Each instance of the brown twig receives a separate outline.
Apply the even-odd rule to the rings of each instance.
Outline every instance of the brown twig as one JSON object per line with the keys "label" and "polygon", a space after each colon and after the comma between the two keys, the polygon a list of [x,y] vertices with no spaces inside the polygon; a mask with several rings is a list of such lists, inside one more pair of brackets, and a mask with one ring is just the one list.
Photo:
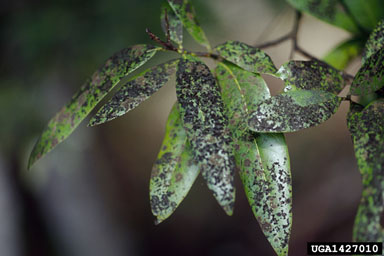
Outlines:
{"label": "brown twig", "polygon": [[166,33],[167,43],[171,44],[170,31],[170,29],[167,10],[165,7],[164,12],[165,23]]}

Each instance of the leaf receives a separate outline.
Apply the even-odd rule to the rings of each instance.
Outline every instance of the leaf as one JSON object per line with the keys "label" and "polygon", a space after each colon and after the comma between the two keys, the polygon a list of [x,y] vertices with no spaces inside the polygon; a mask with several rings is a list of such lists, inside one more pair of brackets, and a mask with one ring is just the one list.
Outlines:
{"label": "leaf", "polygon": [[346,1],[343,1],[346,6],[351,14],[360,25],[363,28],[367,31],[372,31],[380,19],[383,18],[384,13],[383,8],[383,4],[382,0],[350,0]]}
{"label": "leaf", "polygon": [[164,2],[162,6],[162,10],[160,20],[161,18],[161,26],[165,34],[167,34],[166,21],[165,17],[165,13],[167,13],[167,16],[169,28],[170,39],[179,45],[180,49],[183,42],[183,26],[181,21],[176,15],[167,2]]}
{"label": "leaf", "polygon": [[319,90],[325,91],[337,94],[344,88],[345,82],[342,76],[342,72],[338,71],[327,64],[316,60],[312,60],[310,61],[290,61],[281,66],[281,67],[277,73],[280,77],[285,83],[285,87],[284,91],[294,90],[299,89],[314,90],[318,89]]}
{"label": "leaf", "polygon": [[171,7],[175,13],[179,18],[188,32],[194,39],[197,42],[205,47],[209,50],[211,49],[210,44],[204,32],[200,26],[197,20],[195,15],[195,11],[193,7],[188,0],[168,0],[168,2]]}
{"label": "leaf", "polygon": [[199,165],[209,188],[212,190],[215,197],[228,215],[232,215],[235,197],[234,176],[235,162],[232,153],[231,140],[230,133],[227,126],[228,121],[224,113],[223,103],[221,99],[220,92],[215,80],[208,67],[201,61],[193,57],[185,56],[185,58],[178,63],[176,91],[179,107],[184,127],[194,155],[194,158]]}
{"label": "leaf", "polygon": [[354,22],[352,18],[346,13],[343,7],[338,0],[287,0],[287,2],[300,11],[307,13],[316,17],[326,22],[344,29],[355,34],[359,32],[358,26]]}
{"label": "leaf", "polygon": [[330,51],[323,59],[323,61],[337,69],[342,70],[344,70],[350,62],[360,54],[362,47],[363,42],[360,40],[356,39],[353,39],[343,42]]}
{"label": "leaf", "polygon": [[292,132],[317,125],[329,119],[336,111],[342,99],[333,94],[316,90],[298,90],[296,91],[291,91],[269,98],[258,105],[257,110],[250,114],[250,117],[248,123],[250,130],[257,132]]}
{"label": "leaf", "polygon": [[30,156],[28,167],[29,168],[39,159],[53,149],[57,145],[67,138],[80,123],[90,112],[121,79],[141,66],[151,58],[160,49],[149,45],[137,45],[130,48],[126,48],[116,53],[105,62],[80,89],[64,107],[51,119],[35,145]]}
{"label": "leaf", "polygon": [[258,73],[262,73],[274,75],[277,70],[273,63],[271,59],[266,53],[259,49],[253,47],[241,42],[235,41],[228,41],[224,43],[215,47],[215,49],[219,54],[222,57],[226,60],[233,63],[246,70],[251,72]]}
{"label": "leaf", "polygon": [[136,107],[160,89],[163,85],[167,83],[169,79],[176,71],[177,64],[179,60],[172,60],[148,69],[144,71],[132,78],[118,90],[111,100],[103,106],[89,122],[89,126],[95,126],[112,120],[125,114]]}
{"label": "leaf", "polygon": [[365,46],[362,58],[362,62],[363,64],[374,54],[379,50],[383,48],[384,44],[384,20],[381,20],[377,25],[370,35],[369,38],[366,43]]}
{"label": "leaf", "polygon": [[255,137],[248,131],[246,123],[248,112],[256,108],[258,103],[263,100],[270,97],[269,89],[260,75],[249,72],[229,63],[219,63],[216,69],[216,73],[222,92],[222,96],[227,112],[229,119],[229,127],[233,135],[234,152],[236,161],[248,200],[253,212],[261,227],[265,235],[278,255],[287,255],[292,219],[291,182],[288,150],[284,138],[284,134],[259,134]]}
{"label": "leaf", "polygon": [[347,122],[353,141],[356,159],[362,176],[363,189],[362,196],[355,221],[353,236],[354,241],[362,241],[366,242],[383,241],[384,237],[384,232],[379,220],[384,209],[384,126],[384,98],[371,103],[361,111],[361,107],[355,105],[351,105],[351,112],[348,116]]}
{"label": "leaf", "polygon": [[153,215],[157,217],[157,224],[168,218],[172,214],[188,193],[199,173],[199,169],[193,158],[189,143],[186,134],[182,124],[176,102],[169,115],[167,123],[165,136],[160,151],[152,169],[150,184],[150,197],[151,207]]}
{"label": "leaf", "polygon": [[357,73],[351,85],[350,92],[353,95],[357,95],[361,96],[363,95],[367,95],[376,91],[383,87],[384,83],[384,48],[382,48],[368,58],[364,63]]}

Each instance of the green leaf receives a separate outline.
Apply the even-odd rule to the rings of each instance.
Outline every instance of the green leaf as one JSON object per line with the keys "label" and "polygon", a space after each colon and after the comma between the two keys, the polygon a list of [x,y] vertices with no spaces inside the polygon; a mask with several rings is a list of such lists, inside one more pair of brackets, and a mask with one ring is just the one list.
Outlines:
{"label": "green leaf", "polygon": [[165,136],[158,156],[152,170],[150,182],[150,197],[151,207],[153,215],[157,217],[157,224],[168,218],[172,214],[188,193],[199,173],[199,169],[193,158],[189,143],[181,121],[179,112],[176,103],[170,112],[167,123]]}
{"label": "green leaf", "polygon": [[384,44],[384,20],[381,20],[377,25],[370,35],[369,38],[366,43],[362,58],[362,63],[364,63],[374,54],[379,50],[383,48]]}
{"label": "green leaf", "polygon": [[335,113],[339,106],[341,99],[333,94],[316,90],[299,90],[295,91],[291,91],[269,98],[258,105],[257,110],[250,114],[250,117],[248,123],[250,130],[257,132],[292,132],[317,125],[327,120]]}
{"label": "green leaf", "polygon": [[234,177],[235,162],[232,153],[231,140],[230,133],[227,126],[228,121],[224,113],[223,103],[221,99],[220,90],[217,85],[215,79],[206,65],[196,58],[185,56],[185,59],[180,60],[176,75],[177,79],[176,88],[176,92],[183,124],[190,142],[195,159],[199,165],[209,188],[212,190],[215,197],[228,215],[232,215],[235,198]]}
{"label": "green leaf", "polygon": [[188,32],[194,39],[197,42],[205,47],[209,50],[211,49],[210,44],[204,32],[200,26],[197,20],[195,15],[195,11],[193,7],[188,0],[168,0],[168,2],[171,7],[175,13],[179,18]]}
{"label": "green leaf", "polygon": [[382,0],[346,0],[348,1],[343,1],[346,6],[348,10],[355,18],[355,19],[360,25],[363,28],[367,31],[372,31],[376,25],[379,20],[384,17],[384,13],[383,2]]}
{"label": "green leaf", "polygon": [[92,126],[104,123],[123,115],[136,107],[160,89],[163,85],[167,83],[169,79],[176,71],[177,64],[179,60],[172,60],[148,69],[142,72],[131,79],[119,89],[110,101],[104,105],[90,121],[88,126]]}
{"label": "green leaf", "polygon": [[323,62],[312,60],[310,61],[290,61],[281,66],[281,67],[277,73],[284,81],[286,86],[284,90],[285,91],[300,89],[312,90],[316,90],[316,89],[333,93],[337,94],[345,87],[345,82],[342,76],[342,72],[335,69]]}
{"label": "green leaf", "polygon": [[277,70],[273,63],[271,59],[266,53],[259,49],[253,47],[241,42],[235,41],[228,41],[224,43],[215,47],[215,49],[219,54],[222,57],[226,60],[233,63],[246,70],[251,72],[258,73],[262,73],[274,75]]}
{"label": "green leaf", "polygon": [[361,40],[353,39],[352,39],[347,41],[343,42],[337,46],[329,52],[327,54],[323,59],[326,63],[332,66],[337,69],[342,70],[344,70],[351,61],[359,55],[362,49],[363,42]]}
{"label": "green leaf", "polygon": [[30,168],[36,161],[49,152],[57,145],[67,138],[80,123],[111,89],[125,76],[137,69],[151,58],[160,49],[149,45],[137,45],[130,48],[126,48],[116,53],[105,62],[80,89],[66,105],[51,119],[35,145],[29,159],[28,168]]}
{"label": "green leaf", "polygon": [[382,48],[368,58],[364,63],[357,73],[351,85],[350,92],[353,95],[367,95],[374,92],[378,90],[384,86],[384,48]]}
{"label": "green leaf", "polygon": [[170,39],[179,45],[180,49],[182,47],[183,39],[183,26],[181,21],[176,15],[167,2],[164,2],[162,6],[162,10],[160,18],[161,20],[161,26],[165,34],[167,34],[167,28],[166,24],[165,13],[167,13],[167,16],[169,28]]}
{"label": "green leaf", "polygon": [[288,150],[284,138],[284,134],[259,134],[255,137],[251,134],[247,128],[247,116],[249,112],[256,108],[258,103],[270,97],[269,89],[260,75],[249,72],[229,63],[219,63],[216,69],[216,73],[222,92],[222,96],[227,112],[229,119],[229,127],[233,135],[234,152],[236,161],[248,200],[253,212],[261,227],[265,235],[278,255],[287,255],[292,219],[291,211],[292,207],[291,182]]}
{"label": "green leaf", "polygon": [[346,13],[343,7],[338,0],[287,0],[287,2],[300,11],[307,13],[316,17],[326,22],[344,29],[355,34],[359,32],[358,26],[354,22],[352,18]]}
{"label": "green leaf", "polygon": [[356,159],[362,176],[363,189],[362,196],[355,221],[353,236],[353,240],[367,242],[380,241],[384,241],[384,232],[379,220],[384,209],[384,116],[384,98],[371,103],[361,111],[361,106],[351,105],[351,112],[348,116],[347,122],[353,141]]}

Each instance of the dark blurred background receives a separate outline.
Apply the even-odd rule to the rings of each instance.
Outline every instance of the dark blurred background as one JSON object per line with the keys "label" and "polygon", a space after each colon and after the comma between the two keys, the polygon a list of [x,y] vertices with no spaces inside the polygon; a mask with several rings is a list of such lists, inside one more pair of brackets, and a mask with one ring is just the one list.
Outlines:
{"label": "dark blurred background", "polygon": [[[166,118],[175,98],[174,85],[170,83],[136,109],[115,121],[93,128],[87,128],[85,122],[65,141],[27,172],[26,165],[30,151],[47,122],[105,59],[120,49],[137,43],[150,43],[145,31],[148,26],[155,34],[162,35],[159,20],[161,1],[149,0],[55,0],[15,0],[0,1],[0,256],[48,256],[193,255],[275,255],[264,237],[251,211],[237,176],[237,198],[234,216],[228,218],[218,205],[201,178],[197,180],[188,196],[172,216],[162,224],[155,226],[149,203],[149,180],[151,168],[162,140]],[[293,182],[293,226],[290,244],[290,255],[306,255],[306,241],[351,241],[353,222],[361,193],[360,180],[345,122],[348,104],[343,103],[339,112],[327,122],[317,127],[287,135],[287,140],[290,151]],[[213,45],[229,40],[239,40],[250,44],[261,43],[285,34],[292,26],[294,11],[282,0],[245,0],[238,2],[227,0],[193,0],[200,21]],[[319,58],[338,43],[349,37],[348,33],[308,16],[304,16],[299,36],[299,44]],[[290,47],[289,42],[266,50],[278,67],[288,59]],[[282,83],[276,79],[265,76],[273,94],[282,89]],[[360,64],[355,60],[347,70],[353,74]],[[148,65],[162,61],[166,55],[159,54]],[[186,47],[200,49],[187,37]],[[295,59],[304,59],[296,54]]]}

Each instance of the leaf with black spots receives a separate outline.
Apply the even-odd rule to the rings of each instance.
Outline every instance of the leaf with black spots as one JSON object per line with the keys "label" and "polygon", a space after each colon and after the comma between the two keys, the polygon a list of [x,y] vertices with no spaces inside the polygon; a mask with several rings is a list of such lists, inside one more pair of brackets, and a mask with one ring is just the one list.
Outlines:
{"label": "leaf with black spots", "polygon": [[228,41],[224,43],[215,47],[215,49],[221,57],[228,61],[233,63],[242,68],[248,71],[256,73],[269,74],[274,75],[277,70],[272,61],[270,57],[263,51],[257,48],[253,47],[241,42],[235,41]]}
{"label": "leaf with black spots", "polygon": [[352,95],[356,95],[360,96],[367,95],[373,93],[377,91],[384,86],[384,48],[382,48],[368,58],[364,63],[357,73],[351,85],[350,92]]}
{"label": "leaf with black spots", "polygon": [[141,66],[154,56],[159,49],[149,45],[137,45],[130,48],[126,48],[116,53],[105,62],[80,89],[64,107],[51,119],[35,145],[29,159],[28,168],[30,168],[36,161],[49,152],[57,145],[67,138],[80,123],[104,97],[121,79]]}
{"label": "leaf with black spots", "polygon": [[199,169],[193,158],[191,150],[180,116],[176,103],[173,107],[169,115],[167,122],[165,136],[160,151],[152,169],[150,184],[150,202],[153,215],[157,217],[157,224],[168,218],[176,209],[188,193],[199,173]]}
{"label": "leaf with black spots", "polygon": [[357,39],[352,39],[347,41],[343,42],[337,46],[329,52],[327,54],[323,59],[323,61],[337,69],[342,70],[344,70],[351,61],[359,55],[364,44],[364,41]]}
{"label": "leaf with black spots", "polygon": [[290,61],[281,66],[277,74],[285,83],[285,87],[284,91],[294,90],[298,89],[313,90],[320,90],[329,92],[337,94],[344,88],[345,84],[345,80],[343,79],[342,72],[337,70],[334,68],[323,62],[315,60],[308,61]]}
{"label": "leaf with black spots", "polygon": [[233,141],[235,158],[248,200],[253,212],[261,227],[266,237],[278,255],[287,255],[292,220],[291,209],[292,211],[290,167],[288,151],[283,134],[259,134],[257,135],[251,134],[247,128],[247,114],[257,107],[258,103],[270,97],[269,89],[261,76],[242,69],[230,63],[219,63],[216,69],[216,75],[221,88],[223,101],[225,105],[227,115],[229,118],[229,127],[233,135]]}
{"label": "leaf with black spots", "polygon": [[373,102],[363,109],[361,106],[355,104],[351,105],[351,109],[347,121],[348,127],[350,131],[354,146],[355,154],[360,172],[362,176],[362,181],[363,187],[362,196],[355,221],[353,236],[354,241],[368,242],[383,241],[384,237],[384,231],[380,223],[380,218],[384,208],[384,116],[384,100],[382,99]]}
{"label": "leaf with black spots", "polygon": [[209,188],[213,193],[218,202],[223,208],[228,215],[232,215],[235,198],[234,178],[235,162],[232,154],[231,139],[227,118],[224,113],[224,108],[219,89],[214,78],[209,69],[203,62],[198,59],[188,56],[184,56],[185,59],[179,61],[177,73],[176,93],[179,104],[179,109],[187,136],[190,142],[194,157],[200,168]]}
{"label": "leaf with black spots", "polygon": [[292,132],[318,125],[331,117],[336,112],[342,99],[331,93],[315,90],[296,90],[277,95],[265,100],[258,105],[257,110],[250,114],[248,122],[249,127],[252,131],[259,132]]}
{"label": "leaf with black spots", "polygon": [[167,34],[167,31],[166,18],[165,14],[167,14],[168,24],[170,39],[179,45],[180,49],[182,47],[183,39],[183,25],[181,21],[174,12],[171,8],[168,2],[164,2],[162,6],[162,10],[160,18],[161,20],[161,27],[165,34]]}
{"label": "leaf with black spots", "polygon": [[179,60],[172,60],[148,69],[144,71],[132,78],[119,89],[109,102],[106,103],[89,122],[89,126],[95,126],[112,120],[123,115],[134,108],[147,99],[153,94],[158,91],[161,87],[167,83],[169,79],[176,71],[177,64]]}
{"label": "leaf with black spots", "polygon": [[376,27],[371,33],[365,45],[365,47],[362,58],[362,63],[366,62],[369,58],[379,50],[383,48],[384,44],[384,20],[381,20],[377,25]]}
{"label": "leaf with black spots", "polygon": [[287,0],[287,2],[297,9],[303,12],[307,13],[316,17],[326,22],[344,29],[355,34],[359,33],[358,26],[354,22],[352,18],[347,14],[343,7],[338,0]]}
{"label": "leaf with black spots", "polygon": [[171,7],[175,13],[179,18],[188,32],[194,39],[197,42],[205,47],[209,50],[211,49],[209,42],[204,32],[200,26],[196,18],[195,11],[193,7],[188,0],[168,0],[168,2]]}

